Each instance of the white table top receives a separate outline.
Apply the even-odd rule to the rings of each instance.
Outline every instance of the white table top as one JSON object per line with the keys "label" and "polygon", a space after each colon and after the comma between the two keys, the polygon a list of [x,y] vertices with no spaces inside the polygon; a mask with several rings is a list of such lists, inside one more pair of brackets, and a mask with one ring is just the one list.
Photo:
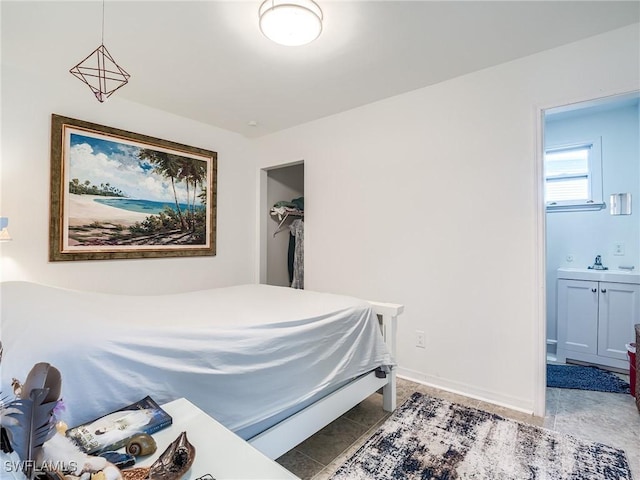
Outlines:
{"label": "white table top", "polygon": [[299,479],[294,475],[267,457],[241,438],[232,432],[184,398],[161,405],[163,409],[173,417],[173,425],[152,434],[158,448],[154,454],[137,462],[135,467],[149,466],[162,454],[169,444],[175,440],[182,431],[186,431],[188,440],[196,449],[195,462],[182,480],[194,480],[209,473],[215,480],[234,479],[274,480],[287,479]]}

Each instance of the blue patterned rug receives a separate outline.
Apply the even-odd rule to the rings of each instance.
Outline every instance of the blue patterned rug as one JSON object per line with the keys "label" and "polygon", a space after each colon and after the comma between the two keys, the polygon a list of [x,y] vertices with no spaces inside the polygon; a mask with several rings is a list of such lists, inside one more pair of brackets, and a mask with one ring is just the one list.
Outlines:
{"label": "blue patterned rug", "polygon": [[561,365],[547,364],[547,386],[550,387],[598,391],[616,393],[630,393],[630,385],[612,373],[595,367],[571,365]]}
{"label": "blue patterned rug", "polygon": [[415,392],[348,461],[344,463],[333,476],[331,480],[388,480],[395,479],[464,480],[631,480],[631,472],[624,452],[599,443],[585,442],[567,435],[511,420],[480,410],[459,405]]}

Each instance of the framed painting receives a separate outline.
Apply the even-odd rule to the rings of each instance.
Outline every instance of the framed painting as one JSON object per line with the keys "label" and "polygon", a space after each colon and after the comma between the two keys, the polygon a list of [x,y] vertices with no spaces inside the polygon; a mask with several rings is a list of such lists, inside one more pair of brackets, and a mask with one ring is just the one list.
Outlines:
{"label": "framed painting", "polygon": [[50,261],[64,261],[203,256],[211,256],[216,254],[216,218],[217,152],[52,114],[51,151]]}

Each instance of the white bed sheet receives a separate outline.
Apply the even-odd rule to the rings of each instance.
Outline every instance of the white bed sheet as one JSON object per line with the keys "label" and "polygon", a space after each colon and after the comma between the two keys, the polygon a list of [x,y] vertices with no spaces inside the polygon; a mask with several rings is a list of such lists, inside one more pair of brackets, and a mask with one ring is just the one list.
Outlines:
{"label": "white bed sheet", "polygon": [[346,296],[261,285],[247,285],[160,296],[136,296],[104,294],[61,289],[25,282],[3,282],[1,286],[1,339],[5,348],[1,368],[2,392],[9,393],[12,376],[23,381],[33,364],[42,361],[51,363],[62,372],[62,395],[66,409],[61,416],[71,426],[87,421],[149,395],[161,403],[184,396],[232,430],[243,433],[245,437],[258,433],[253,426],[269,427],[269,420],[321,396],[349,380],[383,365],[392,365],[393,361],[383,341],[376,316],[367,302]]}

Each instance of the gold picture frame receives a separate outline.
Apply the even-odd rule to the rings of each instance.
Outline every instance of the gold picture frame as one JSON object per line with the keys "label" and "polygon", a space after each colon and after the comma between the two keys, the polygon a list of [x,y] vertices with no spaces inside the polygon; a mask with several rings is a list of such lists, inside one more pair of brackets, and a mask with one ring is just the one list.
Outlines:
{"label": "gold picture frame", "polygon": [[51,136],[51,184],[49,260],[55,261],[102,260],[200,256],[216,255],[216,223],[217,153],[212,151],[53,114]]}

